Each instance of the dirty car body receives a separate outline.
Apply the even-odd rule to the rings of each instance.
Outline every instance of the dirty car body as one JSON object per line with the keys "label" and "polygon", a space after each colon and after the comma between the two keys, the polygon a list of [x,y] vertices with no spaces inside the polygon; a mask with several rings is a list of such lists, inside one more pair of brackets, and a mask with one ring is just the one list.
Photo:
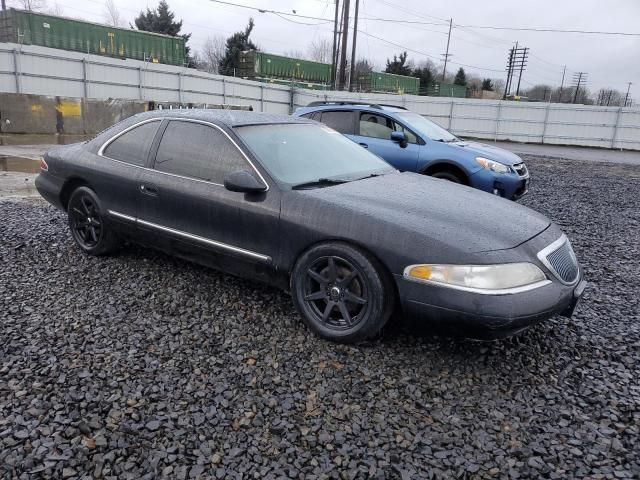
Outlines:
{"label": "dirty car body", "polygon": [[[108,129],[89,142],[56,148],[47,154],[35,185],[46,200],[68,213],[74,239],[86,253],[101,254],[120,239],[132,240],[233,274],[263,281],[290,291],[305,323],[317,334],[335,341],[355,342],[378,333],[397,304],[409,315],[452,328],[465,336],[485,338],[508,335],[560,312],[570,316],[586,284],[570,243],[557,225],[530,209],[471,188],[407,172],[402,173],[334,131],[309,120],[279,115],[224,111],[167,111],[138,114]],[[328,178],[317,177],[325,171],[334,173]]]}

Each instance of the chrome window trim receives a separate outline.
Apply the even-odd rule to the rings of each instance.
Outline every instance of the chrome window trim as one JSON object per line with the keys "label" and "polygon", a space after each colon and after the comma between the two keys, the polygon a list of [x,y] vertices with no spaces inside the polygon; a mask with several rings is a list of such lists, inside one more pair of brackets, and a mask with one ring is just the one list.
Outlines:
{"label": "chrome window trim", "polygon": [[135,223],[160,230],[169,233],[205,244],[236,253],[242,254],[249,257],[265,262],[271,262],[271,257],[269,256],[231,245],[175,229],[132,217],[128,215],[112,210],[108,210],[109,214],[115,217],[135,222]]}
{"label": "chrome window trim", "polygon": [[266,187],[265,193],[271,188],[269,184],[247,155],[227,132],[219,126],[211,122],[201,120],[175,117],[162,117],[144,120],[129,127],[110,138],[101,146],[97,153],[101,157],[127,165],[162,174],[175,177],[223,187],[224,185],[218,183],[171,173],[167,172],[163,172],[156,169],[138,165],[109,157],[104,154],[104,150],[114,141],[120,136],[137,127],[144,124],[156,121],[170,120],[202,124],[216,129],[222,133],[234,146],[252,168]]}
{"label": "chrome window trim", "polygon": [[569,282],[564,281],[560,276],[555,269],[547,259],[547,256],[558,249],[569,241],[567,236],[563,233],[558,239],[537,253],[538,258],[549,271],[553,274],[555,278],[563,284],[568,286],[575,285],[578,281],[580,277],[580,267],[572,247],[570,246],[571,255],[577,266],[577,273],[575,278]]}
{"label": "chrome window trim", "polygon": [[497,296],[510,295],[522,293],[548,285],[552,283],[550,280],[546,279],[527,285],[502,289],[483,289],[442,283],[430,280],[420,279],[413,277],[409,275],[410,270],[417,265],[410,265],[405,268],[403,274],[403,278],[408,281],[461,291],[485,295],[492,295]]}

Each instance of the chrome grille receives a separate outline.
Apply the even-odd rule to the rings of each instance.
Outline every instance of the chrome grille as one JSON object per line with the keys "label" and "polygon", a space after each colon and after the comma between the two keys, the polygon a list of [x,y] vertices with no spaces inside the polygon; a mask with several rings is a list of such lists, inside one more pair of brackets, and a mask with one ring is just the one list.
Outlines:
{"label": "chrome grille", "polygon": [[543,250],[538,256],[541,260],[552,272],[559,280],[566,284],[572,284],[577,280],[579,273],[579,266],[575,255],[567,238],[563,235],[560,239]]}
{"label": "chrome grille", "polygon": [[512,168],[513,168],[516,173],[520,176],[525,176],[528,172],[526,165],[524,163],[520,163],[518,164],[514,164]]}

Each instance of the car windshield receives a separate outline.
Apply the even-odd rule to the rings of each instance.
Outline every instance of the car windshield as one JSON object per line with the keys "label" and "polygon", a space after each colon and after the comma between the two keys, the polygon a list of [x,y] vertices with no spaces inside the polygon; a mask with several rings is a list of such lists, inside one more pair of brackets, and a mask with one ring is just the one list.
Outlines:
{"label": "car windshield", "polygon": [[416,113],[412,112],[402,112],[397,114],[407,125],[428,138],[435,141],[448,142],[458,141],[458,138],[446,130],[435,123]]}
{"label": "car windshield", "polygon": [[[309,124],[272,124],[236,127],[235,131],[260,160],[262,164],[276,180],[291,186],[317,182],[319,186],[329,186],[338,182],[350,181],[378,174],[389,173],[395,171],[390,165],[339,133],[325,126]],[[332,182],[326,180],[336,180]]]}

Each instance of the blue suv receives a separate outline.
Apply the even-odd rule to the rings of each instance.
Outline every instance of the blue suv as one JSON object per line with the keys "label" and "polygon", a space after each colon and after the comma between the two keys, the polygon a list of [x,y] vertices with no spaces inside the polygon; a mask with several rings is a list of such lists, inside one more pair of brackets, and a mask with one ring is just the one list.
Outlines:
{"label": "blue suv", "polygon": [[294,115],[309,118],[323,123],[373,152],[401,171],[412,171],[463,184],[515,201],[528,192],[529,173],[521,158],[510,152],[500,148],[475,142],[464,141],[422,116],[398,106],[344,102],[312,102],[308,106],[297,109]]}

